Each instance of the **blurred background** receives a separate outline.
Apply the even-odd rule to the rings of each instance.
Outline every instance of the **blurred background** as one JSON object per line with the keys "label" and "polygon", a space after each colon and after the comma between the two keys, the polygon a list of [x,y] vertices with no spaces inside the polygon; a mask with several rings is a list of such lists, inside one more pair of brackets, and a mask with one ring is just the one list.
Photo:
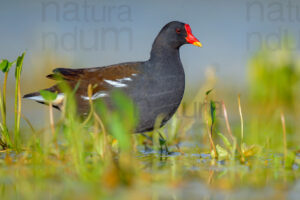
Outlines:
{"label": "blurred background", "polygon": [[[299,199],[300,189],[300,51],[300,0],[155,0],[149,1],[127,0],[0,0],[0,59],[13,61],[26,50],[21,80],[21,95],[49,87],[56,83],[44,77],[57,67],[84,68],[102,66],[131,61],[143,61],[149,58],[152,43],[160,30],[166,23],[176,20],[190,24],[193,33],[203,45],[202,49],[191,45],[185,45],[179,50],[186,75],[186,90],[183,102],[175,115],[163,129],[166,141],[158,138],[158,134],[148,133],[155,139],[148,141],[139,134],[131,135],[126,129],[132,116],[126,112],[116,118],[108,115],[112,120],[108,128],[115,129],[118,134],[108,135],[108,146],[106,142],[106,134],[95,122],[93,131],[86,124],[61,115],[55,110],[55,121],[62,121],[59,126],[49,128],[49,107],[27,100],[22,100],[21,141],[25,149],[18,154],[10,150],[0,152],[0,196],[34,199],[61,199],[62,195],[68,199],[99,199],[99,194],[110,199],[110,195],[131,199],[159,199],[159,195],[168,199],[200,199],[260,199]],[[14,118],[15,79],[13,66],[8,76],[7,109],[8,134],[18,140],[18,125]],[[220,157],[215,159],[209,141],[210,132]],[[162,156],[162,145],[169,146],[173,154]],[[5,75],[0,72],[0,90],[5,84]],[[34,131],[30,129],[25,117],[32,123]],[[55,128],[58,135],[59,147],[54,136]],[[107,155],[106,148],[113,151]],[[205,94],[212,89],[211,94]]]}
{"label": "blurred background", "polygon": [[[197,96],[197,91],[204,93],[207,89],[216,88],[216,98],[227,100],[228,105],[236,108],[231,111],[237,114],[236,99],[237,95],[241,94],[245,104],[252,99],[252,103],[260,104],[259,110],[264,106],[270,106],[270,101],[274,102],[274,106],[270,110],[284,104],[292,111],[296,105],[290,103],[297,101],[298,75],[300,40],[300,5],[298,1],[288,0],[279,1],[239,0],[229,0],[225,2],[220,0],[191,0],[187,1],[179,0],[150,1],[124,0],[83,0],[79,1],[49,0],[12,0],[1,1],[0,12],[0,52],[1,58],[13,60],[23,51],[27,51],[22,74],[22,94],[38,90],[51,86],[54,82],[45,78],[56,67],[71,67],[75,68],[101,66],[122,62],[148,60],[152,43],[157,34],[166,23],[175,20],[189,23],[195,36],[203,43],[203,49],[190,45],[186,45],[181,48],[181,58],[186,72],[187,88],[185,99],[190,100]],[[31,119],[33,124],[38,127],[43,127],[47,108],[34,102],[23,100],[23,113]],[[9,78],[11,88],[7,94],[13,98],[13,72]]]}

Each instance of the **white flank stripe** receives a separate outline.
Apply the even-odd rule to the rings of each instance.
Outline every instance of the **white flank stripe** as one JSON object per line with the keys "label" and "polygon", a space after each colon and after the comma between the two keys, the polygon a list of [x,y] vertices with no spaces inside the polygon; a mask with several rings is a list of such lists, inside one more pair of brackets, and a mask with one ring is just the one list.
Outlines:
{"label": "white flank stripe", "polygon": [[104,81],[111,85],[115,87],[126,87],[127,85],[123,83],[116,81],[108,80],[104,79]]}
{"label": "white flank stripe", "polygon": [[128,77],[124,77],[126,78],[118,79],[117,80],[121,82],[124,81],[132,81],[132,79]]}
{"label": "white flank stripe", "polygon": [[[91,98],[93,100],[104,97],[108,96],[108,94],[103,92],[98,92],[94,94]],[[87,96],[81,96],[81,98],[85,100],[89,100],[90,98]]]}

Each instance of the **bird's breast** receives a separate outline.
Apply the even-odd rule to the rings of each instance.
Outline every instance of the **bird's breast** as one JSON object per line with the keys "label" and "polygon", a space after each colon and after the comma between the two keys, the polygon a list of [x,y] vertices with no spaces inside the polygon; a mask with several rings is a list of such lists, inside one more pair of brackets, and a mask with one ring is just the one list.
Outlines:
{"label": "bird's breast", "polygon": [[169,120],[171,116],[175,113],[182,99],[184,93],[185,85],[185,75],[182,67],[182,71],[181,69],[166,70],[146,72],[140,78],[137,82],[133,82],[134,86],[130,88],[134,88],[130,93],[138,108],[139,112],[140,119],[139,126],[142,130],[147,127],[153,127],[154,124],[158,116],[162,117],[163,121]]}

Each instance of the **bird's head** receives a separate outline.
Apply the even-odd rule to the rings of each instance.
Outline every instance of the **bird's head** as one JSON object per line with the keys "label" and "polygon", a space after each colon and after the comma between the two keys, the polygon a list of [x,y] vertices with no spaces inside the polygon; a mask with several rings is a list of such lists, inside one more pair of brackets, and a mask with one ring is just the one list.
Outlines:
{"label": "bird's head", "polygon": [[192,44],[199,47],[202,47],[202,45],[198,39],[192,34],[192,31],[189,25],[181,22],[176,21],[172,21],[164,26],[160,32],[157,38],[161,44],[169,45],[174,48],[178,48],[183,45],[186,44]]}

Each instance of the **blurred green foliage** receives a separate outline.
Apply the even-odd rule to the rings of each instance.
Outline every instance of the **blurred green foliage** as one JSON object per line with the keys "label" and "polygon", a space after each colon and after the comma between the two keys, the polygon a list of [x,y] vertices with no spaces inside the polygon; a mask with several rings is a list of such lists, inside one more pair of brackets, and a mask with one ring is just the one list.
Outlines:
{"label": "blurred green foliage", "polygon": [[292,52],[285,51],[273,52],[263,51],[256,54],[251,60],[249,64],[249,70],[250,92],[251,98],[253,102],[260,105],[267,109],[279,109],[286,108],[290,111],[295,111],[294,109],[297,103],[299,90],[300,80],[300,67],[296,60],[293,56]]}
{"label": "blurred green foliage", "polygon": [[251,109],[247,110],[249,114],[247,120],[248,138],[252,143],[259,144],[274,150],[281,151],[282,149],[282,126],[280,122],[280,116],[283,112],[287,118],[286,123],[286,128],[289,137],[294,137],[294,144],[299,142],[297,135],[300,129],[300,127],[297,122],[299,118],[300,70],[300,65],[294,53],[287,50],[282,50],[280,51],[262,51],[257,53],[249,62],[249,98],[248,105]]}

